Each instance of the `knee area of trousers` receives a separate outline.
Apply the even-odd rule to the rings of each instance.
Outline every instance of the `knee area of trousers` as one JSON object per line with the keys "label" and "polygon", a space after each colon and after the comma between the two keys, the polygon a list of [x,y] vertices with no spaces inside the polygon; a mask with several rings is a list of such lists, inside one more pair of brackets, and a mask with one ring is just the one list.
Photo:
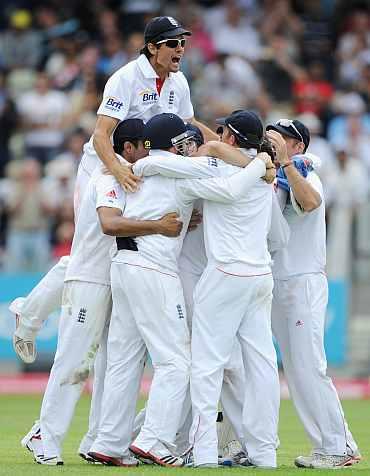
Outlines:
{"label": "knee area of trousers", "polygon": [[177,358],[171,360],[165,361],[161,361],[153,362],[153,368],[156,370],[160,370],[164,372],[169,375],[173,374],[178,376],[180,372],[184,377],[188,378],[190,375],[190,360]]}

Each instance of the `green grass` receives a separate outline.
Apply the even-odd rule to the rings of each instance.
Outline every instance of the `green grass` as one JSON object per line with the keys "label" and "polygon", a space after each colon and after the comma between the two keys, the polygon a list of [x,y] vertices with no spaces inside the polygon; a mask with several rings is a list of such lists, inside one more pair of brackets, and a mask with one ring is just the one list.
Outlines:
{"label": "green grass", "polygon": [[[38,396],[0,396],[0,476],[30,476],[55,473],[74,476],[83,475],[110,475],[123,473],[129,476],[156,476],[165,473],[188,474],[190,470],[200,472],[201,476],[207,476],[216,471],[224,473],[232,472],[234,476],[238,476],[247,471],[249,475],[263,476],[271,473],[271,471],[233,468],[196,470],[192,469],[165,469],[158,467],[143,466],[133,469],[92,466],[81,460],[76,454],[79,442],[87,427],[87,419],[89,403],[89,397],[83,397],[78,406],[71,430],[65,442],[63,456],[65,465],[57,467],[45,467],[33,463],[30,453],[23,449],[20,445],[20,440],[29,429],[38,414],[42,398]],[[303,476],[314,470],[305,470],[294,468],[293,461],[295,456],[308,453],[310,449],[309,443],[289,401],[283,401],[281,406],[280,425],[280,435],[281,445],[278,451],[278,457],[279,469],[272,473],[291,476],[299,474]],[[355,467],[336,471],[336,475],[353,474],[370,476],[370,401],[348,401],[343,404],[349,425],[359,444],[363,457],[363,461]],[[333,474],[331,471],[320,470],[319,475]]]}

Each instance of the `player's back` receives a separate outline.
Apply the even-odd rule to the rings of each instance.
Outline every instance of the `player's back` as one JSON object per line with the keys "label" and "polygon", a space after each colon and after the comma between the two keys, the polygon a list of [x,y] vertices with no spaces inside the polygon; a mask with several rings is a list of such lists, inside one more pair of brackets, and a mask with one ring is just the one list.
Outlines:
{"label": "player's back", "polygon": [[79,280],[104,284],[109,284],[110,280],[110,250],[114,243],[114,238],[103,233],[100,224],[97,212],[97,187],[103,188],[107,188],[106,200],[110,200],[109,193],[113,195],[111,200],[117,200],[120,188],[117,186],[112,193],[111,185],[115,180],[112,176],[103,174],[102,170],[99,166],[94,172],[88,184],[80,206],[80,211],[75,226],[75,231],[65,281]]}
{"label": "player's back", "polygon": [[[124,212],[124,217],[140,220],[158,220],[168,213],[174,212],[178,213],[180,219],[183,223],[183,228],[181,234],[177,237],[168,237],[163,235],[157,234],[136,237],[131,239],[118,240],[118,248],[122,248],[114,258],[114,261],[120,261],[129,262],[134,265],[139,255],[149,261],[158,268],[167,270],[169,272],[178,273],[177,261],[181,250],[184,237],[189,223],[192,210],[192,204],[185,204],[179,198],[176,191],[176,179],[172,178],[167,178],[160,175],[154,175],[146,178],[138,191],[133,194],[128,194],[126,200],[126,204]],[[165,156],[166,154],[175,155],[168,152],[164,152]]]}
{"label": "player's back", "polygon": [[[205,200],[203,213],[205,240],[208,261],[229,271],[238,270],[244,272],[253,272],[257,269],[261,272],[269,272],[271,259],[267,246],[267,237],[271,223],[272,201],[273,188],[260,178],[240,200],[230,203],[218,203]],[[228,176],[241,170],[218,160],[220,176]]]}

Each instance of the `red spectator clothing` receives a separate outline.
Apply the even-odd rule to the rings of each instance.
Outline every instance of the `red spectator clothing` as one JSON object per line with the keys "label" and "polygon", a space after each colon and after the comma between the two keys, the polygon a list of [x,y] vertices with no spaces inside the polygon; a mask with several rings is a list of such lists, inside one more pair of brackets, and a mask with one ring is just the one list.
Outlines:
{"label": "red spectator clothing", "polygon": [[201,30],[197,30],[192,32],[192,37],[188,41],[189,46],[193,49],[198,49],[201,51],[205,61],[210,62],[214,60],[216,56],[216,52],[215,50],[214,43],[211,36],[205,31]]}
{"label": "red spectator clothing", "polygon": [[293,94],[295,98],[295,109],[296,113],[311,112],[318,115],[320,114],[325,106],[332,98],[334,91],[333,87],[328,81],[298,81],[293,84]]}
{"label": "red spectator clothing", "polygon": [[53,258],[58,259],[62,257],[63,256],[69,256],[71,251],[72,241],[67,241],[65,242],[59,243],[54,246],[52,252]]}

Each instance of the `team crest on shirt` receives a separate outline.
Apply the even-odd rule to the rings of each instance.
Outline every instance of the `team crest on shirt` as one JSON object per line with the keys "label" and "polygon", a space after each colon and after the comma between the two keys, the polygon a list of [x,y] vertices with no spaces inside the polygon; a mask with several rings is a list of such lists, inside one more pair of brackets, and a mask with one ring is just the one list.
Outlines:
{"label": "team crest on shirt", "polygon": [[147,88],[140,92],[139,91],[139,96],[143,97],[142,98],[142,103],[145,104],[154,104],[158,99],[158,93],[153,90],[149,88]]}
{"label": "team crest on shirt", "polygon": [[119,98],[112,97],[108,97],[105,103],[105,108],[111,110],[115,112],[119,112],[123,106],[123,102],[118,99]]}
{"label": "team crest on shirt", "polygon": [[169,109],[172,109],[173,107],[175,94],[174,90],[171,90],[169,93],[169,102],[168,100]]}

